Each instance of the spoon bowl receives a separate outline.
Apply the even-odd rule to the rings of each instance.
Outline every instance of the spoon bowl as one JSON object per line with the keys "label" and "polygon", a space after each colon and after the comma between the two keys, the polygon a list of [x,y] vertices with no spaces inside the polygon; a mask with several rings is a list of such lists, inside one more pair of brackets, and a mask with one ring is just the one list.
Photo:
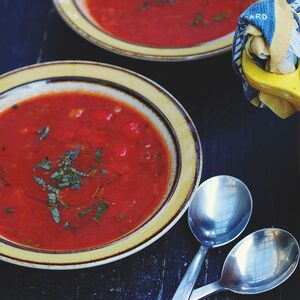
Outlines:
{"label": "spoon bowl", "polygon": [[209,248],[221,246],[226,244],[238,237],[248,224],[252,211],[252,198],[249,190],[245,184],[240,180],[230,176],[221,175],[208,179],[200,185],[190,206],[188,212],[188,221],[191,231],[201,244],[201,246],[190,265],[175,293],[172,300],[188,300],[190,296],[204,260]]}
{"label": "spoon bowl", "polygon": [[190,300],[194,300],[201,299],[222,290],[228,290],[240,294],[256,294],[268,291],[278,286],[290,277],[297,267],[299,260],[300,249],[297,240],[291,234],[284,230],[272,228],[257,231],[249,235],[237,244],[230,252],[225,260],[220,280],[200,288],[193,291]]}
{"label": "spoon bowl", "polygon": [[277,229],[262,229],[251,234],[236,245],[230,253],[225,261],[221,277],[221,284],[234,292],[242,294],[254,294],[264,292],[274,288],[287,279],[293,272],[298,264],[299,256],[299,246],[295,238],[289,233],[283,230]]}
{"label": "spoon bowl", "polygon": [[188,222],[191,230],[194,235],[202,244],[211,248],[222,246],[232,241],[243,232],[249,221],[252,211],[252,198],[249,190],[243,182],[236,178],[222,175],[210,178],[203,183],[197,190],[195,197],[190,206],[188,212]]}

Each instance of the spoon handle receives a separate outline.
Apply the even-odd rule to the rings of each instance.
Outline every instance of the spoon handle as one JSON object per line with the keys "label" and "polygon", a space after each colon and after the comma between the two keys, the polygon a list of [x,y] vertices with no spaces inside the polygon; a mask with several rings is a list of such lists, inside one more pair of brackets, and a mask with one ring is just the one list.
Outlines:
{"label": "spoon handle", "polygon": [[209,248],[204,246],[201,246],[188,268],[184,276],[173,297],[172,300],[189,300],[189,299],[198,276],[202,265],[206,255]]}
{"label": "spoon handle", "polygon": [[194,290],[191,295],[189,299],[190,300],[197,300],[201,299],[224,289],[217,280],[216,282],[214,282],[199,288]]}

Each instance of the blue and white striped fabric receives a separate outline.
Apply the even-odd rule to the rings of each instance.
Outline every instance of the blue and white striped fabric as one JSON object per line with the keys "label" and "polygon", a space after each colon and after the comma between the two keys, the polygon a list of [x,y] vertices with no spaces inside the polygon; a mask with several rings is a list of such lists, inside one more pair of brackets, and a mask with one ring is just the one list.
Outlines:
{"label": "blue and white striped fabric", "polygon": [[[245,10],[238,20],[238,26],[234,38],[232,56],[233,68],[235,72],[243,77],[242,71],[241,58],[243,50],[249,38],[249,35],[247,29],[249,25],[256,27],[261,33],[267,45],[271,48],[275,40],[285,36],[285,30],[288,30],[286,25],[286,20],[282,20],[282,12],[284,9],[288,9],[288,13],[296,22],[292,21],[295,25],[295,33],[291,33],[292,37],[290,44],[286,46],[287,51],[283,50],[285,54],[284,58],[295,65],[300,54],[300,34],[296,34],[300,31],[300,20],[297,14],[300,10],[300,0],[264,0],[255,3]],[[261,102],[258,99],[258,92],[249,86],[250,85],[243,79],[243,87],[244,93],[247,99],[257,106],[263,106]],[[257,64],[264,68],[267,62],[270,57],[253,57]],[[278,49],[278,45],[284,44],[277,41],[275,44]]]}

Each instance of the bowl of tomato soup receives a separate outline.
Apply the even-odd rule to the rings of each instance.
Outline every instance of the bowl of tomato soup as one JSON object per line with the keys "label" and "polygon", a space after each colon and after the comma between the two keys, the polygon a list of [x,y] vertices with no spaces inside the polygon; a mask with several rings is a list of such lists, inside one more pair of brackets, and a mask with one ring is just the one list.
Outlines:
{"label": "bowl of tomato soup", "polygon": [[202,154],[200,141],[196,130],[190,118],[180,104],[164,89],[150,80],[133,72],[113,66],[98,63],[69,61],[48,63],[31,66],[0,76],[0,259],[17,264],[36,268],[57,269],[70,269],[94,266],[114,261],[135,253],[156,240],[175,224],[185,211],[199,182],[202,168]]}
{"label": "bowl of tomato soup", "polygon": [[232,44],[233,36],[238,17],[248,6],[256,1],[252,0],[147,0],[53,0],[56,8],[65,21],[78,33],[88,40],[99,46],[116,53],[136,58],[165,61],[188,60],[219,54],[230,49]]}

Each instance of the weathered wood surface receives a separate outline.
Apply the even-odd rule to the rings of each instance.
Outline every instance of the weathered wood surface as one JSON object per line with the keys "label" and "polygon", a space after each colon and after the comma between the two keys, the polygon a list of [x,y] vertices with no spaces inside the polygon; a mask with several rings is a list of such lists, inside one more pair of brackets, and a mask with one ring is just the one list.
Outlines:
{"label": "weathered wood surface", "polygon": [[[46,61],[74,59],[97,61],[118,65],[138,72],[156,81],[172,93],[183,105],[190,114],[198,129],[202,141],[204,156],[203,180],[217,174],[228,174],[240,178],[250,187],[254,200],[254,210],[251,222],[243,236],[254,230],[271,226],[280,227],[288,230],[300,239],[300,213],[297,209],[300,198],[299,172],[297,168],[298,150],[298,116],[294,116],[283,122],[267,110],[259,110],[253,107],[243,99],[240,80],[233,73],[231,69],[230,54],[197,61],[178,63],[156,63],[131,59],[112,54],[89,43],[72,31],[62,20],[55,10],[51,0],[0,0],[0,74],[19,67]],[[0,262],[0,300],[43,299],[110,299],[121,300],[158,299],[170,299],[199,245],[189,231],[185,215],[165,236],[139,253],[115,263],[89,269],[70,271],[50,271],[29,269]],[[221,293],[210,298],[218,300],[300,300],[299,291],[300,273],[299,268],[293,277],[282,286],[268,293],[252,296],[240,296],[228,293]],[[214,281],[219,277],[223,261],[233,244],[210,252],[203,268],[198,285]]]}

